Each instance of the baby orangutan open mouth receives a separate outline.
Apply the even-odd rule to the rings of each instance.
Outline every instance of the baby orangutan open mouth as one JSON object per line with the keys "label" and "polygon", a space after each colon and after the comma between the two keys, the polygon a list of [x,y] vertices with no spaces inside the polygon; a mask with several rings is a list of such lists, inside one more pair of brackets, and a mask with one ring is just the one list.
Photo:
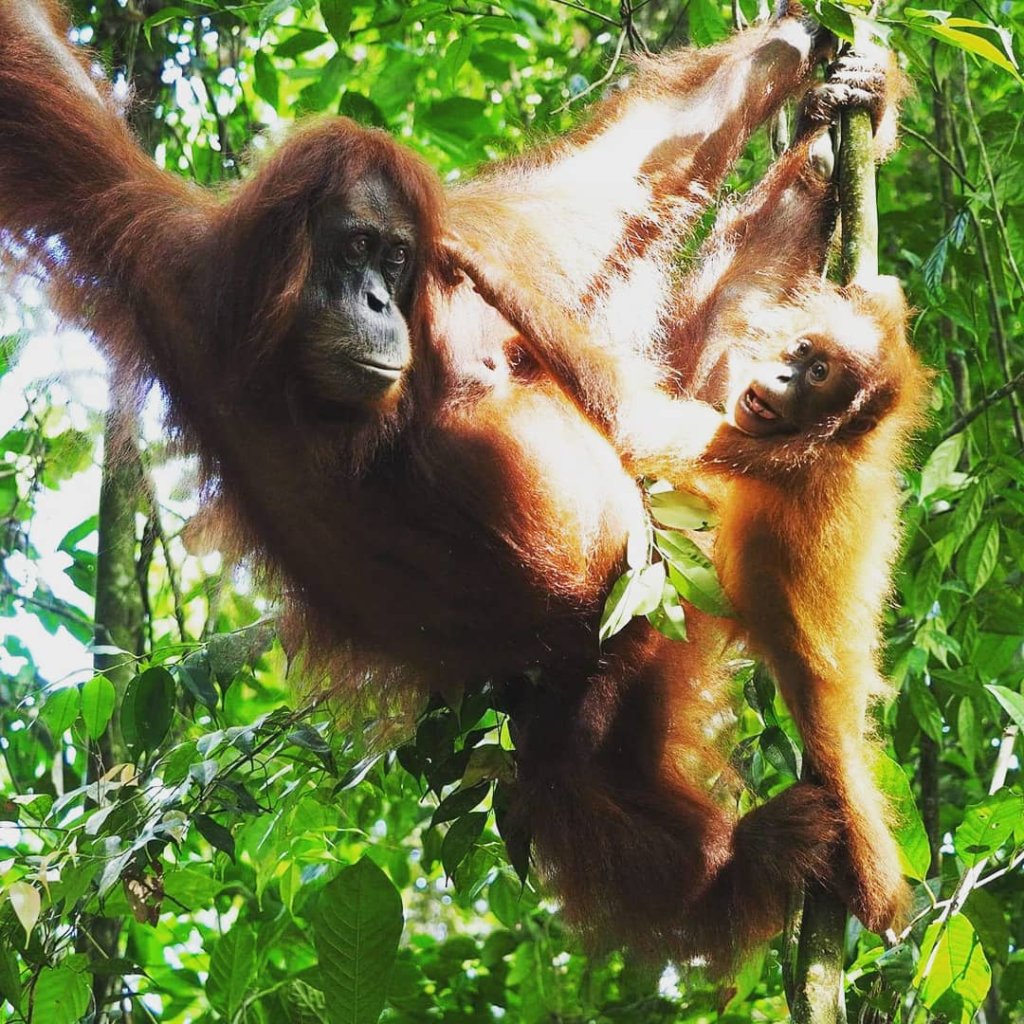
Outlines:
{"label": "baby orangutan open mouth", "polygon": [[741,401],[746,411],[751,415],[761,419],[770,421],[778,419],[778,415],[768,404],[764,399],[760,397],[752,386],[742,396]]}

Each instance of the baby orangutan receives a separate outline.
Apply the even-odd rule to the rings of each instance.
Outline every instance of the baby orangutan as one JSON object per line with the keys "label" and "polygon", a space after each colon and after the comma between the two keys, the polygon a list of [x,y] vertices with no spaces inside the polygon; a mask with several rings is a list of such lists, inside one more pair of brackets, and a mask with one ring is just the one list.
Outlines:
{"label": "baby orangutan", "polygon": [[[588,343],[539,296],[530,300],[546,333],[522,329],[521,343],[609,437],[630,474],[667,479],[704,495],[719,515],[712,557],[737,617],[730,623],[694,613],[674,684],[683,696],[635,686],[616,691],[614,721],[657,721],[666,732],[647,762],[632,747],[638,728],[593,741],[616,785],[594,788],[608,799],[592,819],[629,824],[661,814],[672,828],[633,830],[646,841],[665,833],[669,852],[684,847],[677,834],[697,831],[667,797],[692,747],[674,740],[674,732],[692,723],[693,692],[718,692],[715,676],[730,635],[768,663],[799,728],[814,775],[834,801],[834,811],[815,810],[819,844],[840,852],[825,856],[831,880],[863,923],[878,933],[896,925],[907,903],[907,891],[883,796],[873,778],[868,707],[887,688],[878,668],[880,622],[898,544],[900,497],[897,472],[912,433],[920,424],[929,376],[906,341],[907,306],[895,278],[876,278],[843,288],[820,280],[835,210],[828,135],[812,127],[744,199],[726,206],[674,296],[672,321],[666,325],[660,381],[610,348]],[[733,891],[713,881],[692,889],[679,917],[663,913],[656,934],[662,948],[728,950],[770,935],[770,928],[743,924],[739,937],[723,922],[724,938],[709,931],[708,922],[735,916]],[[571,893],[577,920],[613,915],[618,929],[633,904],[604,898],[595,873],[577,869],[555,877],[561,892],[573,889],[563,878],[584,879]],[[571,864],[579,832],[560,827],[560,817],[534,815],[532,833],[543,861]],[[536,745],[559,750],[561,694],[541,718],[549,725]],[[765,920],[780,920],[769,889],[786,890],[785,878],[773,884],[769,859],[763,857]],[[482,279],[480,284],[513,322],[517,297]],[[600,851],[605,880],[628,860],[618,842]],[[551,794],[551,772],[529,790],[532,807]],[[786,830],[775,823],[747,845],[753,853],[766,834],[785,844]],[[604,888],[615,895],[629,886],[616,880]],[[672,856],[659,854],[651,863],[672,865]],[[751,878],[747,864],[729,880]],[[656,913],[644,906],[648,929]],[[636,945],[640,922],[627,936]],[[804,877],[820,874],[811,861]],[[641,813],[635,793],[646,794]]]}
{"label": "baby orangutan", "polygon": [[827,283],[811,282],[789,302],[762,310],[759,327],[734,350],[729,369],[729,396],[724,417],[700,403],[691,403],[690,457],[655,467],[704,494],[720,516],[713,557],[724,588],[735,609],[738,635],[770,666],[803,737],[806,752],[819,780],[837,795],[845,836],[841,847],[848,863],[835,880],[865,925],[877,931],[893,925],[907,900],[898,852],[888,828],[885,802],[872,777],[873,744],[868,740],[868,703],[887,688],[878,670],[879,621],[889,589],[889,571],[897,551],[900,496],[896,473],[913,430],[921,424],[928,374],[906,340],[907,307],[895,278],[878,278],[868,283],[841,288]]}

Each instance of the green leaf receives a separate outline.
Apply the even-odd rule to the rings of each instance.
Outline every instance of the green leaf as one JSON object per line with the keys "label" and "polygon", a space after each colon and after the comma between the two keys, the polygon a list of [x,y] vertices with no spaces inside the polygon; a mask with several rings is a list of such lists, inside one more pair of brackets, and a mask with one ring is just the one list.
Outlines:
{"label": "green leaf", "polygon": [[206,989],[211,1005],[222,1013],[229,1020],[233,1020],[250,992],[250,985],[256,974],[255,937],[252,929],[243,924],[237,923],[218,940],[211,955]]}
{"label": "green leaf", "polygon": [[932,452],[922,470],[920,492],[922,499],[926,498],[942,487],[951,485],[956,478],[957,470],[964,449],[965,435],[961,432],[940,443]]}
{"label": "green leaf", "polygon": [[343,46],[349,43],[349,31],[353,17],[353,0],[320,0],[320,10],[328,30],[337,43]]}
{"label": "green leaf", "polygon": [[646,615],[656,609],[661,602],[665,581],[665,566],[661,563],[656,563],[636,569],[630,569],[619,578],[613,586],[606,600],[599,627],[599,638],[602,643],[622,630],[635,616]]}
{"label": "green leaf", "polygon": [[321,112],[333,104],[339,95],[351,63],[346,55],[340,52],[334,55],[320,70],[315,81],[310,85],[303,89],[299,97],[298,106],[303,112]]}
{"label": "green leaf", "polygon": [[878,754],[874,767],[874,775],[881,791],[886,796],[893,811],[894,825],[893,832],[898,844],[904,874],[917,880],[924,880],[927,876],[931,861],[930,844],[915,799],[905,772],[899,764],[885,755]]}
{"label": "green leaf", "polygon": [[279,78],[274,64],[263,49],[258,49],[255,54],[253,67],[254,71],[254,87],[256,94],[266,102],[276,111],[279,106],[280,99]]}
{"label": "green leaf", "polygon": [[90,435],[84,432],[72,429],[64,432],[49,440],[47,456],[43,475],[43,479],[48,487],[54,488],[61,482],[69,479],[89,466],[92,460],[93,443]]}
{"label": "green leaf", "polygon": [[80,707],[80,694],[77,687],[68,687],[52,694],[40,710],[40,716],[47,725],[54,736],[59,739],[68,728],[74,723],[78,716]]}
{"label": "green leaf", "polygon": [[710,45],[721,40],[727,33],[725,20],[722,14],[720,5],[714,0],[692,0],[687,7],[687,14],[689,23],[691,40],[695,45],[702,46]]}
{"label": "green leaf", "polygon": [[314,939],[319,959],[321,986],[326,997],[327,1016],[331,1024],[376,1024],[382,1012],[403,926],[402,901],[395,887],[381,869],[367,858],[344,870],[316,898],[313,922]]}
{"label": "green leaf", "polygon": [[306,28],[301,28],[275,47],[274,52],[275,59],[293,59],[328,42],[329,36],[322,31]]}
{"label": "green leaf", "polygon": [[66,533],[58,545],[58,551],[70,554],[82,540],[96,531],[98,527],[98,515],[92,515]]}
{"label": "green leaf", "polygon": [[22,988],[17,956],[4,940],[0,937],[0,1003],[4,998],[19,1012],[22,1007]]}
{"label": "green leaf", "polygon": [[224,884],[210,870],[210,862],[204,862],[201,868],[179,868],[168,871],[164,877],[164,889],[168,897],[189,908],[206,907],[223,890]]}
{"label": "green leaf", "polygon": [[[955,914],[945,922],[937,922],[929,926],[923,939],[920,960],[913,984],[923,1005],[944,1019],[961,1024],[969,1024],[988,993],[991,982],[991,970],[979,940],[969,920],[961,914]],[[931,970],[924,974],[930,962]]]}
{"label": "green leaf", "polygon": [[960,700],[957,716],[957,738],[961,749],[968,761],[972,771],[979,756],[984,739],[982,730],[979,726],[977,714],[974,704],[970,697],[966,696]]}
{"label": "green leaf", "polygon": [[910,706],[915,718],[924,733],[936,742],[941,742],[943,730],[943,720],[941,711],[932,691],[920,677],[914,676],[909,679],[907,689]]}
{"label": "green leaf", "polygon": [[474,847],[481,835],[487,819],[487,812],[472,812],[455,821],[448,830],[442,842],[441,851],[441,861],[447,876],[452,877],[459,865]]}
{"label": "green leaf", "polygon": [[649,503],[652,517],[663,526],[685,530],[704,530],[717,525],[718,519],[711,507],[703,498],[698,495],[683,491],[669,490],[656,492],[649,494]]}
{"label": "green leaf", "polygon": [[442,800],[434,812],[431,819],[430,827],[459,818],[476,808],[486,797],[490,789],[490,781],[484,781],[466,788],[459,789]]}
{"label": "green leaf", "polygon": [[678,595],[702,611],[720,617],[732,617],[733,611],[718,579],[717,573],[712,562],[688,536],[675,531],[654,530],[655,546],[669,566],[669,579]]}
{"label": "green leaf", "polygon": [[800,770],[798,763],[796,750],[791,740],[779,726],[770,726],[761,733],[759,740],[759,744],[764,757],[777,771],[794,779],[798,777]]}
{"label": "green leaf", "polygon": [[235,861],[235,842],[229,830],[207,815],[203,814],[197,814],[192,821],[200,833],[214,848],[227,854],[231,860]]}
{"label": "green leaf", "polygon": [[104,676],[98,675],[84,684],[81,693],[81,712],[88,737],[93,740],[99,739],[106,729],[112,716],[116,700],[116,691],[114,685]]}
{"label": "green leaf", "polygon": [[647,615],[648,622],[662,634],[673,640],[684,642],[687,638],[686,616],[684,607],[680,601],[675,587],[666,580],[663,590],[662,599],[658,607]]}
{"label": "green leaf", "polygon": [[981,527],[974,535],[967,546],[963,562],[963,575],[970,588],[970,592],[973,596],[987,583],[997,564],[1000,545],[1000,534],[999,523],[993,520]]}
{"label": "green leaf", "polygon": [[76,967],[84,967],[85,956],[68,957],[56,967],[43,967],[40,971],[32,993],[32,1020],[47,1024],[77,1024],[84,1016],[89,1005],[91,990],[87,973]]}
{"label": "green leaf", "polygon": [[[1012,46],[1012,37],[1006,29],[987,23],[965,18],[951,16],[949,12],[938,10],[924,10],[907,8],[904,13],[911,19],[906,25],[911,29],[944,41],[984,59],[1008,72],[1019,82],[1024,81],[1019,73]],[[935,19],[931,23],[923,19]]]}
{"label": "green leaf", "polygon": [[1004,790],[969,808],[962,822],[955,832],[954,845],[958,855],[968,868],[990,856],[1011,837],[1024,812],[1024,798],[1020,794]]}
{"label": "green leaf", "polygon": [[816,19],[825,27],[842,39],[853,43],[855,31],[853,21],[849,13],[841,7],[826,0],[816,0],[814,7]]}
{"label": "green leaf", "polygon": [[263,7],[258,24],[260,33],[264,32],[277,16],[292,7],[297,5],[298,0],[272,0]]}
{"label": "green leaf", "polygon": [[474,37],[472,32],[466,31],[460,34],[448,45],[438,70],[438,83],[444,91],[452,91],[459,72],[469,58],[474,46]]}
{"label": "green leaf", "polygon": [[994,684],[986,684],[986,689],[992,694],[1014,722],[1020,729],[1024,730],[1024,698],[1018,693],[1005,687]]}
{"label": "green leaf", "polygon": [[159,666],[154,666],[132,679],[127,686],[121,710],[121,728],[126,744],[136,753],[154,751],[167,733],[173,719],[176,690],[173,678],[168,670]]}
{"label": "green leaf", "polygon": [[197,701],[211,710],[215,710],[219,702],[218,692],[213,683],[210,660],[205,652],[196,652],[191,654],[174,668],[174,673],[184,689]]}
{"label": "green leaf", "polygon": [[387,120],[379,107],[367,96],[348,87],[341,99],[338,110],[339,114],[349,117],[361,124],[381,128],[387,128]]}

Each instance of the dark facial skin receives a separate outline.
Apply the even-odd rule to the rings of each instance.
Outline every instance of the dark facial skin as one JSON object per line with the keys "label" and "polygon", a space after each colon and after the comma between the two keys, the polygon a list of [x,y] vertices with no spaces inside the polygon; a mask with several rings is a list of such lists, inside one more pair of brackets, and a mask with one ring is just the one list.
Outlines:
{"label": "dark facial skin", "polygon": [[849,408],[859,389],[858,381],[847,363],[825,339],[806,336],[796,339],[777,361],[757,364],[753,380],[736,401],[733,418],[738,429],[753,437],[763,437],[804,432],[843,412]]}
{"label": "dark facial skin", "polygon": [[391,184],[380,174],[359,180],[344,203],[324,210],[313,235],[313,267],[302,298],[299,361],[304,383],[316,398],[341,406],[379,405],[397,392],[412,355],[406,318],[411,304],[416,239],[414,221]]}

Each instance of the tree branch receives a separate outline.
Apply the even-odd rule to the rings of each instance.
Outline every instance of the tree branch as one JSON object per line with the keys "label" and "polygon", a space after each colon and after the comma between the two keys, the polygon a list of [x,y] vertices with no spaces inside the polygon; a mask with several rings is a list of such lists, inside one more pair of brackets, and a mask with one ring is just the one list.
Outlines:
{"label": "tree branch", "polygon": [[953,422],[942,435],[940,440],[945,440],[960,432],[981,415],[992,405],[1020,389],[1024,388],[1024,370],[1015,376],[1005,384],[985,396],[975,405]]}

